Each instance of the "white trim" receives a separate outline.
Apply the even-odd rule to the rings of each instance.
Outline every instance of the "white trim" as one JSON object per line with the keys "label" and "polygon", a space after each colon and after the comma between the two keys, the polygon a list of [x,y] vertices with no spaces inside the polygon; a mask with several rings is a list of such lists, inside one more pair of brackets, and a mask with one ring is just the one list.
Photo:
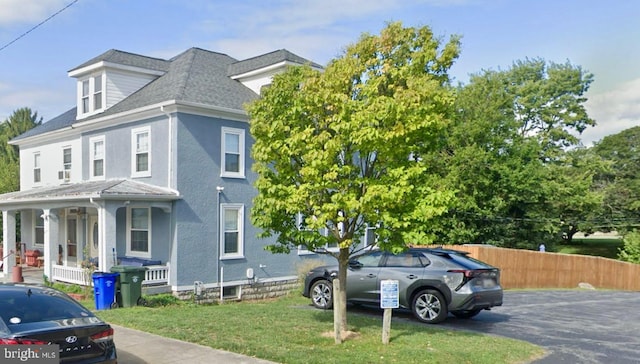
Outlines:
{"label": "white trim", "polygon": [[[99,71],[77,79],[77,107],[76,118],[79,120],[104,111],[106,106],[106,75],[104,71]],[[95,94],[96,96],[95,81],[98,77],[101,81],[101,89],[100,91],[101,107],[97,109],[95,107]],[[86,97],[87,99],[87,109],[86,113],[83,107],[84,91],[84,83],[88,82],[88,88]]]}
{"label": "white trim", "polygon": [[[244,258],[244,204],[228,203],[222,203],[220,206],[220,222],[219,226],[220,238],[220,260],[231,259],[237,259]],[[225,215],[227,210],[237,210],[237,221],[238,243],[237,252],[233,253],[225,253]]]}
{"label": "white trim", "polygon": [[[73,169],[73,147],[70,145],[64,145],[66,146],[62,146],[62,167],[61,169],[62,173],[62,177],[61,179],[59,175],[57,180],[61,180],[64,182],[70,182],[72,177],[71,173]],[[65,151],[69,149],[69,155],[70,159],[69,163],[65,163],[64,156],[65,158]],[[68,164],[69,168],[66,168]]]}
{"label": "white trim", "polygon": [[[152,212],[151,207],[145,206],[132,206],[127,206],[126,213],[126,256],[145,258],[151,258],[152,238],[152,215],[151,217]],[[131,218],[131,209],[146,209],[148,213],[147,234],[148,250],[147,252],[133,251],[131,249],[131,233],[132,229]]]}
{"label": "white trim", "polygon": [[[40,151],[36,151],[32,153],[33,157],[33,166],[32,173],[33,171],[32,178],[33,176],[32,182],[34,186],[39,186],[42,182],[42,162],[41,153]],[[36,168],[39,172],[39,179],[40,180],[36,181],[35,176],[35,174]]]}
{"label": "white trim", "polygon": [[287,66],[299,66],[308,64],[312,69],[321,71],[324,69],[313,66],[311,62],[300,63],[296,62],[288,61],[283,61],[264,67],[256,69],[243,73],[236,75],[231,76],[230,78],[236,80],[264,74],[276,70],[283,68]]}
{"label": "white trim", "polygon": [[138,73],[160,76],[164,75],[167,72],[154,70],[140,67],[130,66],[119,64],[106,61],[101,61],[75,70],[73,70],[68,72],[68,76],[76,78],[100,69],[108,68],[118,70],[128,71]]}
{"label": "white trim", "polygon": [[[106,144],[105,135],[89,138],[89,180],[105,180],[106,170]],[[96,177],[94,167],[95,169],[94,162],[99,159],[95,159],[95,146],[97,142],[102,142],[102,176],[97,176]]]}
{"label": "white trim", "polygon": [[[53,139],[75,136],[84,131],[95,130],[98,124],[101,129],[105,128],[123,125],[128,123],[165,115],[165,112],[177,112],[203,116],[222,118],[224,119],[248,123],[249,119],[247,111],[228,108],[218,107],[200,103],[186,102],[172,100],[163,102],[115,114],[102,117],[97,117],[90,120],[79,120],[70,126],[18,140],[10,140],[7,144],[27,147],[32,146],[36,146],[44,142],[49,142]],[[160,110],[163,106],[165,111]]]}
{"label": "white trim", "polygon": [[[32,239],[35,247],[44,247],[44,219],[42,216],[43,213],[42,210],[32,210]],[[43,225],[41,226],[43,233],[43,241],[39,244],[36,240],[37,233],[36,235],[36,230],[38,227],[37,222],[38,224],[38,219],[42,219],[42,221]]]}
{"label": "white trim", "polygon": [[[151,176],[151,164],[152,158],[151,153],[152,149],[151,136],[151,126],[144,126],[146,127],[136,128],[131,130],[131,177],[134,178],[143,177],[147,177]],[[138,153],[137,148],[137,136],[143,134],[147,134],[147,171],[136,171],[137,165],[137,158]]]}
{"label": "white trim", "polygon": [[[221,162],[220,167],[221,173],[221,177],[234,178],[245,178],[245,160],[246,156],[245,147],[245,133],[244,129],[231,128],[227,127],[221,127]],[[238,156],[239,170],[238,172],[228,171],[225,170],[226,162],[226,135],[238,135]]]}

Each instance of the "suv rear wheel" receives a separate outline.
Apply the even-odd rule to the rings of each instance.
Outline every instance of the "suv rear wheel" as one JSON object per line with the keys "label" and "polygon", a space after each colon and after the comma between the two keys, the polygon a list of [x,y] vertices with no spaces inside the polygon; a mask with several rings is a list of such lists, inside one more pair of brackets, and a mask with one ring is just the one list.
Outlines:
{"label": "suv rear wheel", "polygon": [[311,298],[313,306],[320,309],[331,309],[333,304],[332,295],[332,283],[326,280],[321,280],[314,282],[310,289],[311,293]]}
{"label": "suv rear wheel", "polygon": [[411,308],[414,315],[417,319],[423,322],[432,324],[439,323],[445,320],[448,314],[447,305],[441,293],[435,290],[425,289],[416,294],[413,299]]}

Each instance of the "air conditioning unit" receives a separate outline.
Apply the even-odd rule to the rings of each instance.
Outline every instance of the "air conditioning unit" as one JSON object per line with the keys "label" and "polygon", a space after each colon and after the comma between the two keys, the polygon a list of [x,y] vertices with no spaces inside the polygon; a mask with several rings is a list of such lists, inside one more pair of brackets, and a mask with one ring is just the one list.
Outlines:
{"label": "air conditioning unit", "polygon": [[58,171],[58,179],[60,180],[64,180],[65,182],[69,182],[70,180],[70,170],[61,170],[63,171]]}

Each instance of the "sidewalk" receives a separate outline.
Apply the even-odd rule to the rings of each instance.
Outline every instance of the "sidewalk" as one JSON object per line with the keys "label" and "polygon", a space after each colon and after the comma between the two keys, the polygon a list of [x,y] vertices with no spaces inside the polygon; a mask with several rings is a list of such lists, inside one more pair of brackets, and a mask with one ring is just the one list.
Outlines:
{"label": "sidewalk", "polygon": [[118,357],[118,363],[127,364],[141,364],[145,363],[156,364],[184,363],[197,364],[222,363],[229,364],[273,364],[268,361],[245,356],[238,354],[214,349],[204,346],[185,342],[119,326],[112,325],[115,331],[114,336]]}

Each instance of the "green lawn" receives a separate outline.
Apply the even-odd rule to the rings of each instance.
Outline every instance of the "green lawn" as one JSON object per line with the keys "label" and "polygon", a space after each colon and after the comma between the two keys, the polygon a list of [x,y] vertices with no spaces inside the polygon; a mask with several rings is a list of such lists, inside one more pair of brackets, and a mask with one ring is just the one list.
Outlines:
{"label": "green lawn", "polygon": [[311,308],[308,300],[294,292],[290,297],[267,301],[226,303],[219,305],[198,305],[187,303],[154,308],[144,307],[121,308],[96,312],[100,317],[111,323],[199,344],[282,363],[425,363],[518,363],[527,362],[542,355],[545,350],[529,343],[492,336],[440,328],[436,325],[427,325],[416,322],[392,322],[390,343],[386,346],[381,343],[382,317],[350,313],[348,317],[349,326],[357,335],[340,345],[336,345],[331,334],[333,323],[333,311],[324,311]]}
{"label": "green lawn", "polygon": [[606,239],[587,238],[583,239],[573,239],[572,244],[561,244],[555,245],[558,253],[576,254],[605,257],[606,258],[617,259],[619,248],[623,248],[623,243],[622,239]]}

